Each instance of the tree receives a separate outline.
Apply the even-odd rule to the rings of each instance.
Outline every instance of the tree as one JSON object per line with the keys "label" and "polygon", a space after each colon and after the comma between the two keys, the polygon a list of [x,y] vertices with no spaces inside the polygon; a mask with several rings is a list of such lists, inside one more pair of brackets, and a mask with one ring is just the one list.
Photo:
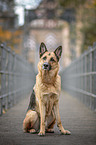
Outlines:
{"label": "tree", "polygon": [[81,30],[81,31],[83,34],[83,39],[84,37],[82,44],[82,52],[87,49],[89,45],[92,45],[94,41],[96,41],[95,37],[96,39],[96,0],[57,0],[61,7],[62,6],[64,8],[74,8],[76,11],[76,15],[82,23],[83,25],[81,26],[83,26]]}

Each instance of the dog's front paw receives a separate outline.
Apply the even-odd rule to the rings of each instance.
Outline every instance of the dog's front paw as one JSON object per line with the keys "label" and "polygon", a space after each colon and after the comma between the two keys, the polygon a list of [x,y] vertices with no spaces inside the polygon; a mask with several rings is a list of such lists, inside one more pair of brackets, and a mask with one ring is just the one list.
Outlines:
{"label": "dog's front paw", "polygon": [[67,130],[64,130],[60,132],[62,133],[60,134],[69,135],[71,134],[71,132]]}
{"label": "dog's front paw", "polygon": [[45,132],[41,131],[37,134],[40,136],[45,136]]}

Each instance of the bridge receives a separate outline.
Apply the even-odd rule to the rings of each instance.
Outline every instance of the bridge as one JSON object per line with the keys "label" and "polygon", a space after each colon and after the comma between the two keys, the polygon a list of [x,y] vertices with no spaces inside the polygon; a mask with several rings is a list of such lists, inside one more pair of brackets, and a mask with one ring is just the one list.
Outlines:
{"label": "bridge", "polygon": [[60,111],[62,123],[65,128],[71,130],[71,136],[65,135],[61,135],[57,128],[55,124],[55,133],[46,133],[45,137],[40,137],[36,134],[24,133],[22,129],[22,123],[25,116],[29,101],[29,99],[32,89],[32,87],[35,81],[35,74],[33,66],[10,50],[4,43],[0,45],[1,58],[0,59],[1,64],[0,75],[1,82],[0,91],[1,92],[0,99],[0,145],[19,145],[42,144],[47,145],[51,144],[54,145],[58,144],[65,145],[63,144],[72,145],[95,145],[96,143],[96,86],[96,44],[94,43],[93,47],[90,47],[88,51],[84,53],[81,57],[76,60],[66,68],[60,72],[62,80],[62,90],[60,98]]}
{"label": "bridge", "polygon": [[[39,0],[32,3],[31,0],[28,1],[28,5],[26,6],[27,1],[18,1],[15,5],[15,0],[1,0],[0,4],[0,140],[0,145],[63,145],[96,145],[96,42],[92,46],[86,47],[96,41],[96,3],[95,0],[89,1],[83,1],[77,0],[73,1],[69,0]],[[61,135],[56,125],[55,125],[54,129],[54,133],[48,133],[43,137],[38,136],[37,134],[24,133],[22,127],[23,121],[25,117],[29,101],[33,86],[35,82],[35,77],[37,73],[38,53],[37,53],[39,46],[42,41],[45,43],[49,50],[53,51],[57,46],[62,45],[63,49],[62,56],[60,62],[60,74],[62,82],[62,89],[60,99],[60,110],[61,120],[64,128],[71,131],[71,135]],[[14,10],[18,7],[22,9],[22,18],[24,18],[24,24],[20,27],[17,22],[19,20]],[[26,8],[33,5],[33,3],[38,3],[37,7],[32,9]],[[81,51],[83,52],[86,48],[86,51],[81,56]],[[10,45],[11,47],[6,46],[6,43]],[[7,42],[2,44],[1,42]]]}

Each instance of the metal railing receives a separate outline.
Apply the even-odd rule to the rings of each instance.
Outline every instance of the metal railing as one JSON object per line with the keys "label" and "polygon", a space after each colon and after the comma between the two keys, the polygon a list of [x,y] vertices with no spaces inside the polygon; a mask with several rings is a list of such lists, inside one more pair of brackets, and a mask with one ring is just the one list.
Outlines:
{"label": "metal railing", "polygon": [[6,44],[2,43],[0,46],[0,115],[4,114],[3,113],[3,111],[5,111],[11,107],[15,104],[21,99],[19,98],[25,97],[32,89],[32,85],[33,87],[35,75],[34,70],[31,64],[30,64],[20,56],[15,54],[13,51],[11,51],[10,47],[7,47]]}
{"label": "metal railing", "polygon": [[89,47],[88,51],[87,51],[83,54],[77,59],[74,61],[66,68],[61,72],[62,82],[62,87],[65,91],[69,92],[72,96],[76,96],[78,98],[82,101],[93,110],[95,110],[96,112],[96,42],[95,44],[94,42],[93,47]]}

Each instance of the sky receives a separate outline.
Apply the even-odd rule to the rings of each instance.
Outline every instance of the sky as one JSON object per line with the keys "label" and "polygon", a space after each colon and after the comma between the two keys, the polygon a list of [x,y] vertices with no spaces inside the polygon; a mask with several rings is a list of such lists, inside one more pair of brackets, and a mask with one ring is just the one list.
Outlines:
{"label": "sky", "polygon": [[34,9],[38,6],[41,1],[42,0],[15,0],[16,5],[15,10],[15,12],[18,16],[18,21],[19,19],[18,24],[20,26],[22,26],[24,23],[24,8],[29,9]]}

